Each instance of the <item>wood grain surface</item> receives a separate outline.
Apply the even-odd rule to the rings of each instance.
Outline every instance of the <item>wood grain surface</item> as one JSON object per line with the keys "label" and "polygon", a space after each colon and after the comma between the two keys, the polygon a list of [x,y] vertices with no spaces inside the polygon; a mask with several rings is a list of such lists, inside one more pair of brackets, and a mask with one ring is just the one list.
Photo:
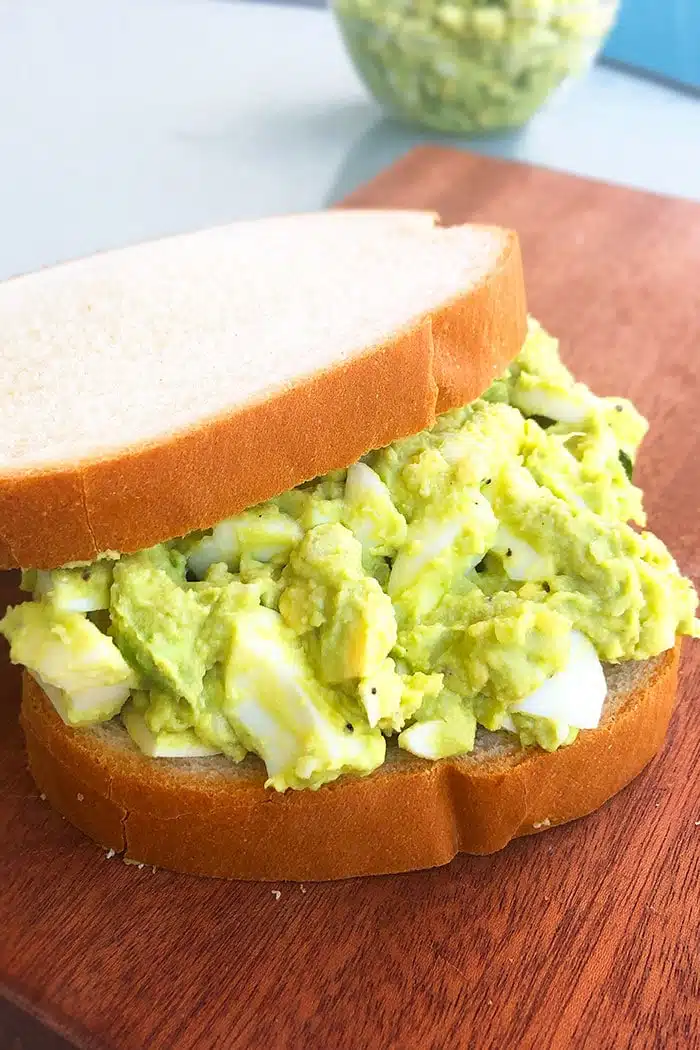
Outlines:
{"label": "wood grain surface", "polygon": [[[85,841],[38,798],[25,769],[16,716],[17,676],[6,671],[0,709],[0,976],[8,996],[81,1046],[110,1050],[239,1050],[432,1050],[584,1050],[661,1050],[700,1047],[700,645],[686,645],[679,699],[664,752],[633,785],[590,818],[513,845],[491,858],[460,857],[446,868],[415,874],[301,887],[222,883],[127,866]],[[662,534],[697,583],[700,572],[700,428],[698,424],[700,345],[700,206],[456,152],[427,148],[415,152],[350,199],[349,204],[437,208],[446,221],[483,220],[513,225],[522,236],[531,310],[563,338],[563,355],[597,391],[631,396],[654,423],[638,467],[654,529]]]}

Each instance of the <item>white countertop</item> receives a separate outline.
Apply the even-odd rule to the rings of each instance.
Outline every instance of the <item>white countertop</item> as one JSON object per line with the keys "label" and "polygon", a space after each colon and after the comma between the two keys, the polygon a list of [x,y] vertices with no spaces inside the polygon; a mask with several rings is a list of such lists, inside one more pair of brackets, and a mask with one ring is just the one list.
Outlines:
{"label": "white countertop", "polygon": [[[330,14],[320,10],[201,0],[0,0],[0,279],[63,259],[158,235],[282,211],[313,209],[332,203],[418,143],[441,139],[386,119],[365,92],[346,57]],[[519,134],[452,144],[700,200],[700,99],[605,67],[597,67]]]}

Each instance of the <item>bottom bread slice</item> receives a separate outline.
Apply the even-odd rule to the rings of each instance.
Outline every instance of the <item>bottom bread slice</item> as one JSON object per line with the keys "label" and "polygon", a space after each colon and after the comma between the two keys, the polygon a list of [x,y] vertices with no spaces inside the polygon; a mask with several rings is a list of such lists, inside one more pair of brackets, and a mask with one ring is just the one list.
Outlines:
{"label": "bottom bread slice", "polygon": [[445,864],[459,852],[486,854],[502,849],[511,839],[578,818],[598,808],[641,771],[662,745],[675,699],[679,646],[652,660],[606,667],[609,691],[600,728],[581,732],[575,744],[552,753],[518,746],[508,734],[480,731],[473,754],[434,762],[418,759],[390,745],[384,766],[365,778],[344,777],[316,791],[289,791],[282,795],[265,789],[263,763],[251,758],[236,766],[222,757],[189,760],[148,758],[137,750],[118,720],[85,730],[66,727],[39,686],[25,672],[21,715],[31,771],[38,787],[59,812],[101,846],[124,854],[124,859],[193,874],[242,879],[312,881],[419,869]]}

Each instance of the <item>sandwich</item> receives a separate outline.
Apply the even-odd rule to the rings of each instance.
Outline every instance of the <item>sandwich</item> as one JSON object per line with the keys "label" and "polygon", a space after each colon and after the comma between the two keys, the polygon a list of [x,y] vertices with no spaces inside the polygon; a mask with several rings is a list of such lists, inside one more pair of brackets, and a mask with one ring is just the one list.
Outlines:
{"label": "sandwich", "polygon": [[11,280],[1,286],[0,569],[21,568],[26,600],[8,610],[0,624],[14,662],[25,666],[21,716],[32,778],[54,808],[101,846],[129,861],[222,878],[314,880],[417,869],[446,863],[460,851],[481,854],[593,811],[636,776],[662,745],[675,697],[680,638],[700,635],[695,592],[662,542],[648,531],[633,466],[647,423],[624,397],[599,397],[575,379],[560,358],[557,341],[527,314],[517,235],[495,227],[442,227],[428,212],[337,212],[245,222],[114,251]]}

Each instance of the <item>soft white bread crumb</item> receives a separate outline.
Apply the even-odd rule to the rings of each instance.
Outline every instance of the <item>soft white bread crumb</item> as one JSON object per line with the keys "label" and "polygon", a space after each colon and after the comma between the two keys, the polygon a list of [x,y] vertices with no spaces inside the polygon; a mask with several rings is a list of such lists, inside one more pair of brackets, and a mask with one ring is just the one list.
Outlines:
{"label": "soft white bread crumb", "polygon": [[1,347],[0,398],[3,414],[0,466],[6,472],[82,460],[162,436],[260,399],[302,377],[335,367],[392,336],[417,318],[478,282],[495,265],[504,244],[490,229],[475,227],[438,228],[429,212],[333,212],[240,223],[110,252],[0,284]]}

